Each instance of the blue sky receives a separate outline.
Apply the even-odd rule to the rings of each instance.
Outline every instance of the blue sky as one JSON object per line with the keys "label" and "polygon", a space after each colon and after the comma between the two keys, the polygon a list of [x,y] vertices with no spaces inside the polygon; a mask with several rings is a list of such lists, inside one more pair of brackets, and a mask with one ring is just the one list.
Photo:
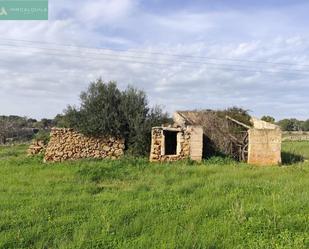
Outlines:
{"label": "blue sky", "polygon": [[309,80],[309,47],[308,18],[309,1],[238,1],[218,0],[174,1],[152,0],[148,1],[136,0],[98,0],[94,1],[80,0],[70,1],[50,0],[50,17],[48,21],[1,21],[0,26],[1,37],[0,44],[0,113],[23,115],[39,118],[52,117],[61,112],[69,104],[78,104],[78,94],[86,88],[89,82],[101,77],[105,80],[116,80],[120,88],[125,88],[129,84],[145,90],[151,104],[159,104],[171,113],[176,110],[203,108],[223,108],[235,105],[252,110],[251,114],[259,117],[265,114],[274,116],[278,119],[288,117],[303,119],[309,118],[308,104]]}

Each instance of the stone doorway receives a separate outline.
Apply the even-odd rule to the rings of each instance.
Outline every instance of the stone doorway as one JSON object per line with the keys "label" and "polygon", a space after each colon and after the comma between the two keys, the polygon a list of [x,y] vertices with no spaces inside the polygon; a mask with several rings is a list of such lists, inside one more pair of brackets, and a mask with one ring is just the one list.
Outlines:
{"label": "stone doorway", "polygon": [[165,150],[164,154],[167,155],[176,155],[177,153],[177,131],[173,131],[165,130],[163,131],[164,139],[164,146]]}

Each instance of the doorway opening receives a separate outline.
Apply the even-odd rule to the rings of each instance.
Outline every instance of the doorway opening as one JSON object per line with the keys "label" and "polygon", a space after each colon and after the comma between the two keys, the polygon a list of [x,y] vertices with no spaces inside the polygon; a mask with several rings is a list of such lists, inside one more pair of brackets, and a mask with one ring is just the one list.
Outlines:
{"label": "doorway opening", "polygon": [[164,130],[163,132],[165,139],[164,138],[165,144],[165,155],[176,155],[177,153],[177,131],[172,131]]}

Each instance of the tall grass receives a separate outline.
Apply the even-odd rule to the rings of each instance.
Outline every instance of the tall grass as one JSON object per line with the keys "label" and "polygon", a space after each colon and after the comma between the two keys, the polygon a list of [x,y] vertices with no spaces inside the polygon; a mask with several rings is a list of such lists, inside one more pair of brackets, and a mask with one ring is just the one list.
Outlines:
{"label": "tall grass", "polygon": [[309,248],[309,163],[303,163],[286,167],[257,167],[240,164],[228,159],[213,158],[201,163],[196,163],[189,161],[162,164],[148,163],[147,159],[130,157],[117,161],[104,161],[88,160],[50,164],[43,164],[41,158],[30,158],[24,155],[25,146],[0,148],[0,248],[220,248]]}
{"label": "tall grass", "polygon": [[282,144],[282,148],[283,152],[292,154],[296,155],[301,156],[305,159],[309,159],[309,141],[284,141]]}

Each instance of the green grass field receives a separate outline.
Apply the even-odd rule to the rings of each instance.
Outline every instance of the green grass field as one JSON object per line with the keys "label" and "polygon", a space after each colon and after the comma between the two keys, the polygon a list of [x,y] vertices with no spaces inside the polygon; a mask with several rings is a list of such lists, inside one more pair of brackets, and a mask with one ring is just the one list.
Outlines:
{"label": "green grass field", "polygon": [[[305,162],[282,167],[271,167],[261,168],[238,163],[225,159],[213,158],[200,164],[195,164],[189,161],[170,164],[149,164],[146,159],[133,159],[127,158],[117,161],[99,161],[91,160],[51,164],[43,164],[40,157],[30,158],[25,155],[25,146],[0,147],[0,248],[149,248],[298,248],[309,248],[309,163]],[[309,158],[309,142],[283,143],[283,150],[287,153],[297,153]]]}
{"label": "green grass field", "polygon": [[305,159],[309,160],[309,142],[307,141],[299,141],[295,142],[291,141],[285,141],[287,142],[283,142],[282,145],[283,152],[287,152],[292,153],[298,155],[302,155]]}

